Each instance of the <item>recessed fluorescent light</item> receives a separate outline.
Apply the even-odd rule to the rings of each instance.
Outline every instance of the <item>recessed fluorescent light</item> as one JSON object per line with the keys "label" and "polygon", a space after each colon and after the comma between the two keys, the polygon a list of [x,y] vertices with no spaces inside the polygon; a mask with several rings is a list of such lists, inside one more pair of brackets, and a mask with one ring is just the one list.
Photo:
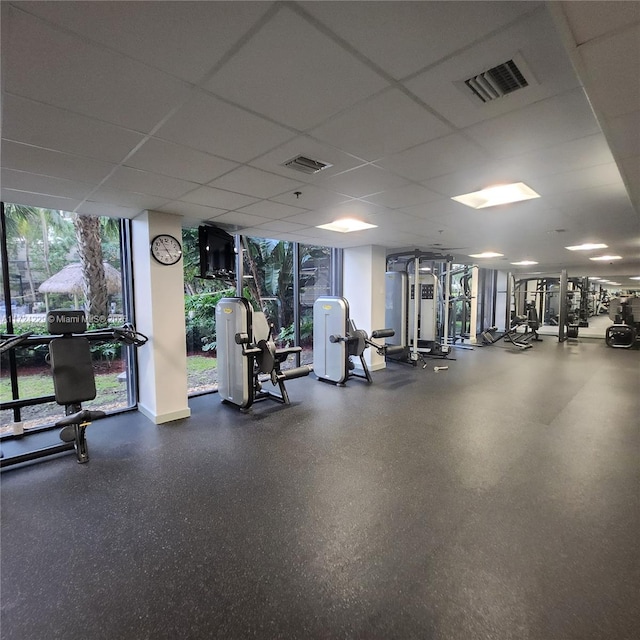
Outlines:
{"label": "recessed fluorescent light", "polygon": [[591,257],[590,260],[595,261],[603,261],[618,260],[622,259],[622,256],[616,255],[602,255],[604,256]]}
{"label": "recessed fluorescent light", "polygon": [[524,260],[522,261],[517,262],[513,262],[510,264],[517,266],[528,266],[538,264],[538,262],[536,261]]}
{"label": "recessed fluorescent light", "polygon": [[640,280],[640,276],[635,276],[637,277],[630,277],[631,280]]}
{"label": "recessed fluorescent light", "polygon": [[503,257],[504,254],[499,253],[495,252],[482,252],[484,253],[474,254],[470,254],[469,257],[476,258],[488,258]]}
{"label": "recessed fluorescent light", "polygon": [[424,272],[430,272],[431,270],[431,268],[429,267],[421,267],[420,266],[419,271]]}
{"label": "recessed fluorescent light", "polygon": [[608,248],[607,244],[595,243],[584,243],[586,244],[564,247],[567,249],[573,251],[583,251]]}
{"label": "recessed fluorescent light", "polygon": [[452,197],[452,199],[465,205],[476,209],[480,209],[505,204],[536,198],[541,196],[524,183],[520,182],[510,184],[498,185],[484,189],[479,191]]}
{"label": "recessed fluorescent light", "polygon": [[344,233],[377,227],[377,225],[370,224],[362,221],[350,218],[345,218],[326,224],[315,227],[319,228]]}

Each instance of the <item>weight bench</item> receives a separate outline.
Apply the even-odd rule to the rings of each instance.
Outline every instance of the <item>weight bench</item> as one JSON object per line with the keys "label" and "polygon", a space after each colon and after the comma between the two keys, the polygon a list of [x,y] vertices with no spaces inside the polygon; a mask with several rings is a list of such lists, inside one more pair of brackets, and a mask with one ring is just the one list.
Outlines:
{"label": "weight bench", "polygon": [[47,315],[47,329],[50,334],[61,335],[49,341],[49,357],[54,386],[55,401],[65,407],[65,418],[56,422],[56,426],[63,427],[60,433],[61,440],[68,443],[73,442],[78,463],[87,463],[89,458],[85,432],[86,428],[92,421],[106,416],[104,411],[83,410],[81,403],[96,398],[96,388],[90,348],[88,339],[82,335],[86,330],[86,321],[84,311],[78,310],[52,310]]}

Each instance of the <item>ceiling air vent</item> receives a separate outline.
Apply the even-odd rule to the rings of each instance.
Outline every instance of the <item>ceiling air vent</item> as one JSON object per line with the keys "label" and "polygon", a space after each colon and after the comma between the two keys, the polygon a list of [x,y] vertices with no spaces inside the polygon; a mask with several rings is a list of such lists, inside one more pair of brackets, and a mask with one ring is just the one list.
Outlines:
{"label": "ceiling air vent", "polygon": [[510,60],[483,72],[464,81],[464,83],[473,93],[478,98],[484,103],[492,101],[525,87],[529,84],[520,70],[513,60]]}
{"label": "ceiling air vent", "polygon": [[300,155],[283,163],[282,165],[294,170],[309,174],[315,174],[328,167],[332,167],[332,165]]}

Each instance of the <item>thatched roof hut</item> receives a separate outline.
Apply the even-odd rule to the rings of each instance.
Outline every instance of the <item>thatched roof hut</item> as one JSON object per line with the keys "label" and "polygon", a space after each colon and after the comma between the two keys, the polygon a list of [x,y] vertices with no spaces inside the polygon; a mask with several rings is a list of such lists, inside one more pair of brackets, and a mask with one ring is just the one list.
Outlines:
{"label": "thatched roof hut", "polygon": [[[60,271],[46,280],[39,286],[38,290],[43,293],[61,293],[73,295],[81,295],[83,292],[83,275],[81,263],[72,263],[67,265]],[[119,292],[121,288],[121,277],[120,272],[105,262],[104,267],[108,293],[113,294]]]}

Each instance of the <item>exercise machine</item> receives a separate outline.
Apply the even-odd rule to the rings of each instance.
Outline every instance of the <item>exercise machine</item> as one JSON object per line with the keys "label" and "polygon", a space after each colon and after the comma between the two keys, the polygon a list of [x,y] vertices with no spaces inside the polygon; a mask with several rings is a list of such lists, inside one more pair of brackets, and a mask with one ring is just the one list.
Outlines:
{"label": "exercise machine", "polygon": [[609,316],[615,323],[606,329],[605,340],[607,346],[614,348],[631,348],[638,345],[640,341],[640,298],[636,297],[624,297],[611,300],[609,308]]}
{"label": "exercise machine", "polygon": [[[362,378],[371,384],[372,378],[364,354],[367,347],[372,347],[383,357],[404,352],[404,347],[373,342],[375,340],[393,337],[395,333],[393,329],[384,329],[373,331],[370,338],[366,331],[357,329],[354,322],[349,316],[349,304],[345,298],[334,296],[323,296],[316,299],[313,309],[314,330],[313,335],[314,372],[319,380],[343,386],[350,377]],[[362,374],[356,371],[355,357],[359,359]]]}
{"label": "exercise machine", "polygon": [[538,330],[540,325],[534,301],[526,304],[526,314],[518,316],[513,316],[511,324],[508,330],[504,332],[498,332],[496,327],[492,327],[481,333],[481,341],[480,346],[489,346],[503,340],[520,350],[525,350],[532,347],[532,342],[542,341],[538,334]]}
{"label": "exercise machine", "polygon": [[[106,412],[83,409],[82,403],[93,399],[97,396],[90,346],[90,342],[115,340],[138,347],[147,343],[147,337],[137,332],[131,324],[126,324],[121,327],[100,329],[87,331],[85,311],[81,310],[52,310],[47,313],[47,330],[49,335],[34,335],[30,332],[15,336],[3,335],[0,345],[0,353],[21,346],[48,344],[49,360],[53,381],[55,402],[64,407],[65,417],[55,423],[53,428],[61,428],[59,437],[64,444],[52,446],[2,460],[2,467],[73,449],[78,463],[89,462],[86,428],[93,421],[106,417]],[[29,401],[17,401],[2,404],[3,409],[28,405]]]}
{"label": "exercise machine", "polygon": [[[247,299],[240,297],[228,297],[220,300],[216,306],[215,316],[216,320],[217,350],[218,392],[222,400],[237,406],[243,411],[247,411],[255,402],[266,399],[271,399],[288,405],[290,402],[284,381],[307,376],[313,369],[307,365],[282,371],[281,366],[290,355],[299,353],[302,349],[298,347],[277,348],[272,337],[272,329],[269,325],[263,312],[254,311]],[[279,394],[264,389],[262,384],[268,381],[279,388]]]}
{"label": "exercise machine", "polygon": [[452,256],[439,254],[427,253],[416,250],[411,254],[402,253],[387,255],[387,270],[385,276],[385,325],[395,332],[394,346],[401,346],[405,348],[402,356],[398,361],[407,361],[415,366],[420,359],[426,367],[425,357],[446,358],[452,349],[449,340],[450,289],[452,269]]}

